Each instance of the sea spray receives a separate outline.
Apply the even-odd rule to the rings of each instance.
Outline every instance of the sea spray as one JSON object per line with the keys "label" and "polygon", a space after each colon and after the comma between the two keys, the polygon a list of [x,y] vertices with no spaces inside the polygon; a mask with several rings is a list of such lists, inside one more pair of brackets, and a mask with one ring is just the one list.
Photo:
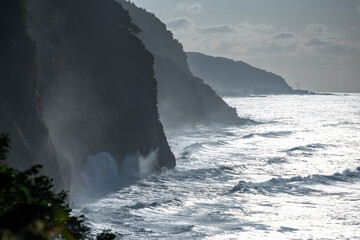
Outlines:
{"label": "sea spray", "polygon": [[93,156],[88,156],[86,164],[81,174],[85,182],[87,194],[93,195],[97,193],[100,193],[110,187],[114,185],[118,180],[118,165],[114,158],[109,153],[103,152],[104,153],[99,153]]}
{"label": "sea spray", "polygon": [[141,176],[145,176],[153,173],[158,169],[159,169],[158,157],[159,155],[159,149],[156,149],[152,151],[145,157],[138,153],[138,161],[139,173]]}
{"label": "sea spray", "polygon": [[155,149],[146,156],[139,153],[134,154],[127,157],[119,164],[110,153],[103,152],[95,155],[89,155],[85,165],[81,173],[81,175],[85,183],[85,188],[84,195],[92,197],[98,197],[103,195],[110,191],[124,187],[138,180],[156,172],[159,167],[158,160],[158,149]]}

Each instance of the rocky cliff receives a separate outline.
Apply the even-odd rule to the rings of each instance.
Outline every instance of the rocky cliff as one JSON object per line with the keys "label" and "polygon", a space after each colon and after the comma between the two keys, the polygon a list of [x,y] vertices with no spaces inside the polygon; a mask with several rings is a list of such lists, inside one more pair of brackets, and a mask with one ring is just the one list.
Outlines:
{"label": "rocky cliff", "polygon": [[187,63],[187,58],[182,46],[173,36],[171,32],[166,29],[166,25],[159,20],[155,15],[144,10],[127,1],[119,0],[124,7],[129,11],[130,15],[134,22],[141,30],[137,35],[142,40],[146,47],[155,57],[155,76],[158,82],[158,97],[160,117],[162,122],[166,127],[173,128],[177,128],[184,125],[192,126],[198,123],[207,123],[211,122],[226,123],[234,123],[245,122],[245,120],[240,119],[237,114],[235,109],[230,107],[213,91],[211,87],[205,84],[202,79],[194,77],[189,70]]}
{"label": "rocky cliff", "polygon": [[108,152],[119,162],[127,156],[137,154],[146,155],[158,148],[158,163],[153,167],[153,171],[159,171],[162,167],[175,168],[175,159],[166,140],[157,109],[157,83],[154,77],[153,57],[135,35],[138,29],[132,22],[127,12],[114,0],[51,0],[47,1],[35,0],[28,0],[25,8],[25,1],[15,1],[0,1],[10,9],[2,7],[1,23],[6,31],[1,38],[1,49],[6,54],[1,54],[1,74],[5,74],[0,80],[1,88],[1,132],[11,132],[16,138],[13,152],[20,156],[13,156],[11,161],[23,166],[24,153],[34,158],[26,164],[42,163],[51,171],[46,172],[60,182],[71,172],[70,167],[58,160],[51,142],[53,142],[56,150],[70,161],[73,177],[81,176],[79,172],[86,160],[87,156],[101,152]]}
{"label": "rocky cliff", "polygon": [[49,132],[44,122],[40,106],[40,98],[36,72],[37,67],[36,60],[36,46],[34,41],[30,37],[27,31],[27,19],[25,1],[21,0],[14,0],[10,1],[1,1],[0,6],[0,27],[1,31],[0,46],[0,132],[5,133],[10,133],[12,142],[12,149],[8,159],[11,166],[24,170],[35,164],[40,164],[44,165],[44,171],[52,177],[56,179],[58,188],[68,188],[70,183],[70,175],[62,175],[61,172],[66,172],[63,170],[70,168],[69,162],[56,152],[49,136]]}

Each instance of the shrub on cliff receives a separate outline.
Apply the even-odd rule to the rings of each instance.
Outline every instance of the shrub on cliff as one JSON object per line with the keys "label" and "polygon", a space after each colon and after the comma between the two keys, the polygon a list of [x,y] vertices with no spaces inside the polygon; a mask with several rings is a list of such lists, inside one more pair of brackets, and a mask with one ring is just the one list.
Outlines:
{"label": "shrub on cliff", "polygon": [[[48,239],[54,237],[61,236],[66,239],[85,239],[89,232],[89,228],[83,224],[84,216],[75,217],[70,215],[71,210],[67,203],[67,196],[66,192],[55,193],[53,189],[53,180],[45,176],[38,176],[40,165],[33,166],[28,171],[21,171],[8,167],[4,163],[0,163],[0,233],[3,239]],[[10,139],[8,134],[1,134],[0,139],[0,160],[5,161],[10,148]]]}
{"label": "shrub on cliff", "polygon": [[[84,225],[84,216],[70,216],[71,209],[67,203],[67,193],[63,191],[59,193],[55,193],[53,189],[53,180],[45,176],[38,176],[40,165],[33,166],[28,171],[20,171],[13,168],[7,167],[4,163],[0,162],[0,231],[1,239],[49,239],[59,237],[66,239],[87,239],[89,234],[89,228]],[[8,134],[0,134],[0,160],[5,161],[10,149],[10,139]],[[113,239],[117,236],[108,230],[106,230],[97,236],[97,239]]]}

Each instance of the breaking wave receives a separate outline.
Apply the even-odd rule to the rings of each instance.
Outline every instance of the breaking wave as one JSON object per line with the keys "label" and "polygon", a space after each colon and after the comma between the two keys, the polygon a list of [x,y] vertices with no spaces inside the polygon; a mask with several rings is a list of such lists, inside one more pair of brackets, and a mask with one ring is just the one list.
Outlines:
{"label": "breaking wave", "polygon": [[314,144],[310,144],[303,146],[295,147],[285,151],[287,152],[304,151],[305,151],[309,152],[314,151],[318,149],[323,149],[327,147],[327,145],[318,143]]}
{"label": "breaking wave", "polygon": [[262,194],[266,195],[267,194],[285,193],[295,195],[309,194],[313,192],[318,192],[318,190],[311,189],[308,185],[316,184],[331,185],[335,182],[343,182],[352,183],[360,179],[360,166],[354,170],[350,170],[348,169],[341,173],[336,173],[332,175],[312,175],[305,177],[300,177],[300,176],[289,178],[273,178],[267,181],[263,182],[252,182],[240,181],[234,188],[230,190],[230,193],[234,193],[237,192],[241,193]]}
{"label": "breaking wave", "polygon": [[130,209],[137,210],[147,208],[153,208],[158,207],[162,205],[168,204],[173,205],[181,205],[181,201],[178,199],[172,199],[170,200],[158,202],[156,201],[149,203],[137,202],[136,204],[129,206],[124,206],[123,209]]}
{"label": "breaking wave", "polygon": [[246,135],[241,138],[246,139],[252,138],[258,136],[268,138],[276,138],[286,136],[292,134],[292,132],[290,131],[271,131],[273,132],[259,133],[254,133]]}
{"label": "breaking wave", "polygon": [[88,156],[87,161],[81,173],[81,175],[85,183],[86,190],[84,194],[93,197],[100,196],[110,191],[121,188],[130,184],[155,172],[154,170],[158,168],[158,148],[147,155],[148,156],[144,156],[139,153],[126,157],[120,164],[108,153],[104,152]]}

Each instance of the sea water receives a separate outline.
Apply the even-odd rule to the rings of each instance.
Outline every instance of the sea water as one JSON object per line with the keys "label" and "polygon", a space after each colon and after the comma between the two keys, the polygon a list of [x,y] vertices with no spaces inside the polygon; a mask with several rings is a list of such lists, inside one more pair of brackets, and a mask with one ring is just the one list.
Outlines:
{"label": "sea water", "polygon": [[[76,213],[85,214],[87,223],[95,233],[105,229],[111,229],[120,234],[125,239],[360,239],[360,94],[334,94],[330,95],[291,95],[259,96],[236,98],[224,98],[229,105],[236,108],[239,116],[254,120],[257,124],[237,125],[215,125],[199,126],[195,129],[167,133],[168,140],[177,159],[177,168],[166,171],[159,175],[144,174],[139,168],[146,161],[146,157],[134,156],[120,166],[113,162],[112,157],[105,153],[89,157],[89,169],[84,168],[84,179],[90,173],[91,190],[82,197],[75,199]],[[106,164],[111,167],[102,167],[104,173],[92,172],[92,164],[103,158],[100,164]],[[156,154],[152,153],[148,161],[153,161]],[[138,167],[130,166],[138,161]]]}

